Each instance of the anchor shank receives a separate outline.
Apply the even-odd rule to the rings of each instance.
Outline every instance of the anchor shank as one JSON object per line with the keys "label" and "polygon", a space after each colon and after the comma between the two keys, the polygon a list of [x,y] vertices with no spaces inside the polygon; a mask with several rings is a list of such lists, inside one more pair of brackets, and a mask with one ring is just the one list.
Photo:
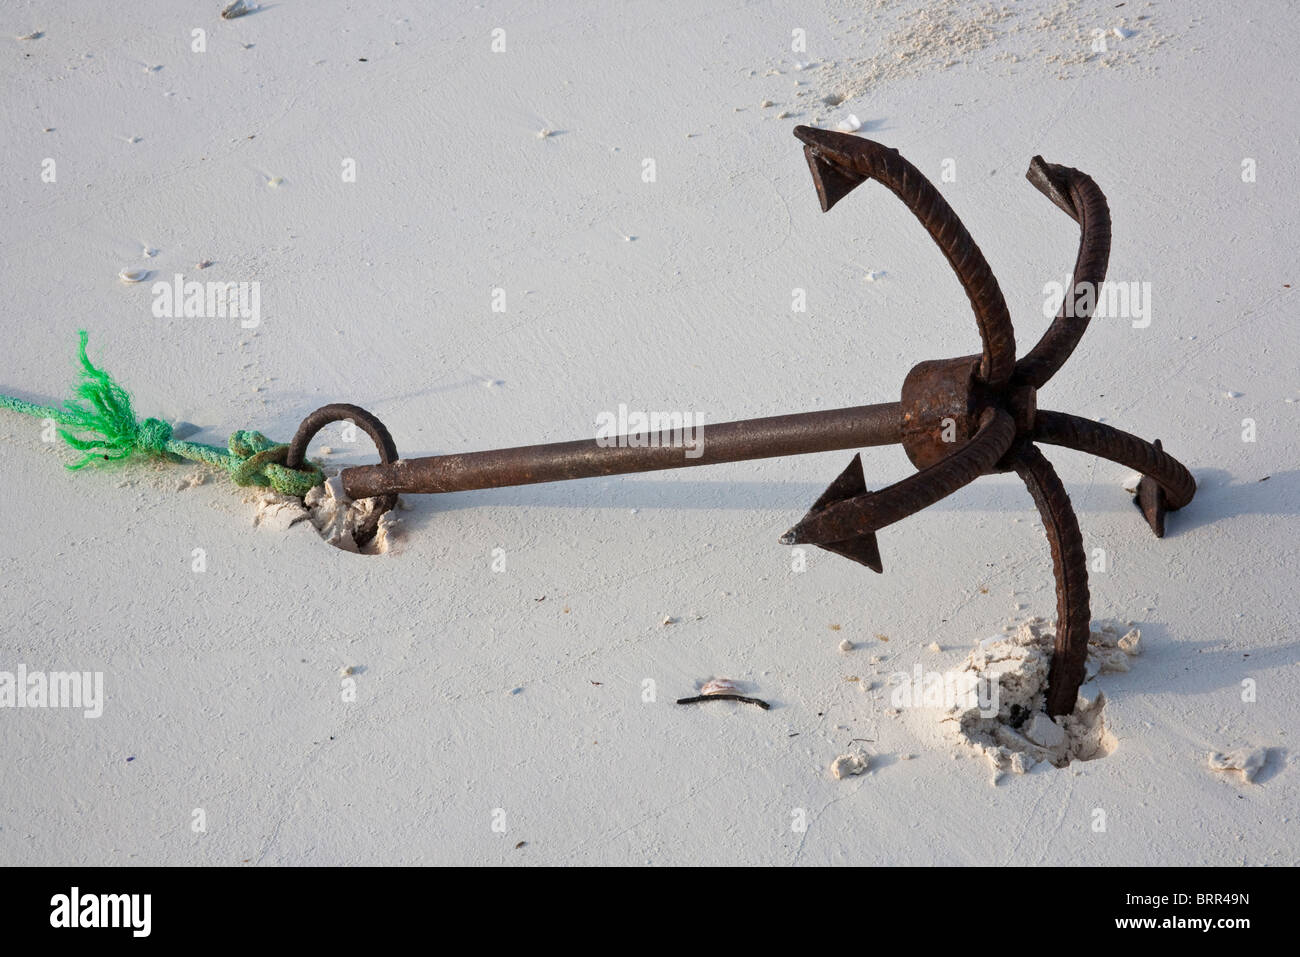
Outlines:
{"label": "anchor shank", "polygon": [[392,493],[440,493],[521,485],[894,444],[901,440],[900,403],[880,404],[699,426],[695,434],[700,440],[694,448],[682,444],[692,433],[674,430],[496,450],[399,460],[393,463],[346,468],[341,473],[344,490],[354,499]]}

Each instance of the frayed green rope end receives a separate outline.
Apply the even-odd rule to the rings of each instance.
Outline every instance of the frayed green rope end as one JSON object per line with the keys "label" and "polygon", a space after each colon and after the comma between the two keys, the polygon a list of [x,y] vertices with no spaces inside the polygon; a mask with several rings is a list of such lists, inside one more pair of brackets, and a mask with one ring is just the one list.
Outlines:
{"label": "frayed green rope end", "polygon": [[129,394],[105,371],[95,366],[87,357],[88,332],[80,330],[78,356],[82,370],[74,391],[75,398],[64,403],[62,423],[78,431],[91,433],[91,437],[81,437],[62,427],[57,432],[71,448],[88,453],[78,461],[66,466],[69,470],[78,470],[97,460],[122,460],[136,453],[167,455],[167,443],[172,439],[172,427],[165,422],[152,418],[137,423]]}
{"label": "frayed green rope end", "polygon": [[0,406],[27,414],[51,418],[59,425],[58,434],[72,448],[86,455],[65,467],[75,471],[100,461],[121,461],[140,454],[203,462],[223,468],[237,485],[269,487],[284,494],[302,496],[325,480],[319,465],[306,461],[298,470],[284,466],[289,446],[271,441],[259,432],[244,430],[233,432],[227,449],[174,439],[171,425],[157,418],[136,419],[129,393],[104,370],[93,365],[87,354],[88,333],[82,329],[79,334],[78,359],[81,367],[73,398],[57,408],[40,406],[0,394]]}

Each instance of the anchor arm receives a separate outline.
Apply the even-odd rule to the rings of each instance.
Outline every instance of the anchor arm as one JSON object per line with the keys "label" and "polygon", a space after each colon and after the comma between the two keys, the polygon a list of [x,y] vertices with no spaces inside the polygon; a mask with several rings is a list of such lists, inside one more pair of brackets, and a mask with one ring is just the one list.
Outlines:
{"label": "anchor arm", "polygon": [[798,125],[793,132],[805,145],[805,152],[824,212],[830,210],[842,197],[865,180],[873,178],[892,191],[918,219],[946,257],[968,295],[983,344],[979,374],[982,380],[995,388],[1008,382],[1015,367],[1014,333],[1007,305],[993,272],[975,241],[944,198],[918,169],[893,149],[865,138]]}
{"label": "anchor arm", "polygon": [[1131,434],[1102,423],[1065,413],[1045,410],[1038,410],[1033,436],[1035,440],[1103,457],[1139,472],[1157,482],[1166,495],[1168,510],[1176,510],[1188,504],[1196,492],[1196,483],[1190,471],[1177,460],[1157,446]]}
{"label": "anchor arm", "polygon": [[1090,603],[1085,552],[1078,522],[1065,489],[1050,463],[1030,441],[1020,441],[1006,459],[1027,486],[1041,516],[1053,560],[1057,599],[1057,618],[1054,651],[1049,674],[1046,707],[1049,716],[1069,714],[1074,710],[1079,687],[1084,677],[1088,642],[1090,634]]}
{"label": "anchor arm", "polygon": [[1005,411],[991,407],[982,413],[979,429],[969,443],[938,462],[894,484],[875,492],[866,492],[811,512],[779,540],[784,544],[816,544],[839,542],[870,534],[935,503],[992,470],[1012,444],[1016,429],[1014,419]]}
{"label": "anchor arm", "polygon": [[[1039,156],[1034,156],[1027,174],[1028,180],[1080,225],[1080,244],[1069,289],[1057,315],[1039,342],[1014,365],[1016,380],[1039,389],[1057,372],[1072,353],[1085,331],[1095,309],[1097,294],[1106,276],[1111,239],[1111,218],[1105,195],[1090,177],[1076,169],[1047,163]],[[1092,291],[1086,298],[1079,290],[1081,286]]]}
{"label": "anchor arm", "polygon": [[1142,473],[1136,501],[1156,536],[1163,537],[1165,528],[1165,512],[1180,509],[1191,501],[1196,491],[1196,483],[1190,472],[1176,459],[1163,451],[1159,440],[1149,443],[1134,435],[1101,423],[1069,414],[1050,411],[1038,411],[1033,437],[1037,440],[1106,458]]}

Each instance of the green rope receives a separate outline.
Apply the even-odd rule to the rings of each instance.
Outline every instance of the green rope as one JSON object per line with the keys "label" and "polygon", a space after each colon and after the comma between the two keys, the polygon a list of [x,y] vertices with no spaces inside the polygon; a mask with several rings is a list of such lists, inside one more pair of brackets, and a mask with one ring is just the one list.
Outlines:
{"label": "green rope", "polygon": [[0,407],[53,421],[59,425],[58,434],[72,448],[85,454],[77,461],[65,467],[74,471],[99,461],[123,460],[136,455],[198,461],[224,469],[238,486],[267,486],[284,494],[300,496],[325,480],[319,466],[307,461],[299,470],[284,466],[289,445],[272,441],[257,431],[242,430],[232,433],[227,449],[174,439],[170,424],[151,417],[137,422],[129,394],[105,371],[94,366],[86,355],[88,333],[79,330],[80,375],[72,398],[59,407],[43,406],[0,394]]}

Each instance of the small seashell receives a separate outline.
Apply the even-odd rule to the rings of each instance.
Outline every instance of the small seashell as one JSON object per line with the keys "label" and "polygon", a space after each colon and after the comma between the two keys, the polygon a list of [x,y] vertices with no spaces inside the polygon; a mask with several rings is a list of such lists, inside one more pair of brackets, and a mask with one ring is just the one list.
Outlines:
{"label": "small seashell", "polygon": [[249,3],[244,0],[235,0],[221,11],[221,17],[228,20],[237,18],[253,12],[257,9],[256,4]]}
{"label": "small seashell", "polygon": [[854,114],[850,114],[837,124],[837,129],[842,132],[851,133],[861,130],[862,124],[858,117]]}
{"label": "small seashell", "polygon": [[151,270],[140,268],[124,268],[119,272],[118,277],[123,283],[133,284],[145,281],[149,278],[152,273]]}
{"label": "small seashell", "polygon": [[17,39],[23,41],[32,41],[40,39],[45,35],[43,31],[38,30],[24,35],[18,36]]}
{"label": "small seashell", "polygon": [[208,268],[212,265],[212,261],[204,259],[200,261],[196,264],[195,268],[201,270]]}
{"label": "small seashell", "polygon": [[735,694],[739,693],[739,689],[736,683],[730,679],[720,678],[715,678],[708,681],[700,690],[700,695],[729,694]]}

